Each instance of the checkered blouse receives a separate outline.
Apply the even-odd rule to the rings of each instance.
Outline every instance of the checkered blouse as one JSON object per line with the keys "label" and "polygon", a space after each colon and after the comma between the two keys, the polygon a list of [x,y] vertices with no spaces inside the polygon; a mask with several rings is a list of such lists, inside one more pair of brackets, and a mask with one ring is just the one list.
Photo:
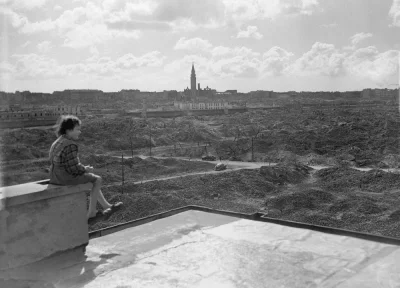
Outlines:
{"label": "checkered blouse", "polygon": [[67,172],[72,175],[75,176],[83,175],[86,171],[85,166],[81,164],[79,159],[78,152],[78,145],[73,143],[67,145],[60,151],[59,151],[65,143],[65,141],[72,141],[65,137],[66,136],[61,136],[61,138],[53,144],[50,150],[50,159],[53,165],[64,167]]}

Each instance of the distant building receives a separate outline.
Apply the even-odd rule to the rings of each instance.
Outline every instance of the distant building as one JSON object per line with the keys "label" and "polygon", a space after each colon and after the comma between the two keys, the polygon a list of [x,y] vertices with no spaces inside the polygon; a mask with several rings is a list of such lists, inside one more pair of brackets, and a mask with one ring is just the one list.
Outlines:
{"label": "distant building", "polygon": [[226,93],[235,94],[233,95],[237,94],[237,90],[227,90],[225,91]]}
{"label": "distant building", "polygon": [[208,85],[205,89],[201,89],[200,84],[201,83],[197,83],[197,90],[196,87],[196,74],[193,62],[192,66],[190,78],[190,88],[188,87],[184,89],[183,94],[185,99],[183,100],[189,100],[189,99],[193,100],[197,100],[200,98],[211,98],[217,94],[217,90],[209,88]]}
{"label": "distant building", "polygon": [[399,89],[364,89],[362,92],[362,98],[366,99],[381,100],[396,100],[397,97],[399,97]]}
{"label": "distant building", "polygon": [[76,115],[78,116],[83,114],[79,106],[70,106],[64,105],[62,106],[49,106],[45,107],[40,110],[20,110],[0,111],[0,119],[7,120],[40,120],[52,118],[57,119],[61,115]]}
{"label": "distant building", "polygon": [[131,101],[136,100],[136,94],[140,92],[140,90],[136,89],[132,89],[126,90],[124,89],[120,91],[121,94],[123,99],[126,101]]}
{"label": "distant building", "polygon": [[174,102],[174,106],[179,109],[182,110],[217,110],[222,109],[231,108],[231,105],[228,104],[228,102],[219,101],[217,102],[200,102],[195,101],[191,102]]}
{"label": "distant building", "polygon": [[[193,62],[192,64],[191,77],[190,76],[191,82],[191,93],[192,99],[196,99],[198,95],[197,96],[196,85],[196,76]],[[199,85],[199,91],[200,89],[200,83]]]}
{"label": "distant building", "polygon": [[45,107],[46,112],[47,111],[50,111],[58,115],[74,115],[78,116],[83,114],[80,106],[58,105],[60,106],[51,106]]}
{"label": "distant building", "polygon": [[81,89],[79,90],[65,90],[68,91],[70,93],[70,97],[71,101],[88,102],[95,102],[99,100],[103,93],[101,90]]}
{"label": "distant building", "polygon": [[247,94],[253,99],[261,99],[272,98],[274,96],[274,92],[272,91],[258,90],[256,91],[252,91]]}
{"label": "distant building", "polygon": [[[199,82],[197,91],[196,88],[196,75],[195,71],[194,64],[192,64],[190,79],[190,90],[188,87],[184,90],[182,94],[178,94],[176,95],[178,99],[181,98],[180,101],[175,101],[174,104],[175,107],[182,110],[204,110],[223,109],[231,107],[228,102],[220,101],[211,101],[205,98],[213,98],[217,93],[216,89],[212,89],[207,86],[205,89],[201,89]],[[234,93],[238,91],[235,90],[231,90],[233,94]]]}

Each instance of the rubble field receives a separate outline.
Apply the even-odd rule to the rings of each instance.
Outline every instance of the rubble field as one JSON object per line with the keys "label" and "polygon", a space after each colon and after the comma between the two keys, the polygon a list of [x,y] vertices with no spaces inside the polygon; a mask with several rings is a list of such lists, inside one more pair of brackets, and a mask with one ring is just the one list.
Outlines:
{"label": "rubble field", "polygon": [[[379,169],[400,167],[399,138],[400,118],[395,107],[386,106],[377,110],[371,107],[320,109],[302,109],[290,108],[270,110],[256,110],[230,115],[208,116],[189,116],[172,119],[151,118],[146,120],[123,117],[115,119],[95,118],[83,120],[80,144],[80,160],[85,165],[93,165],[105,182],[104,192],[111,201],[121,200],[126,206],[107,221],[91,225],[91,230],[120,223],[190,204],[201,205],[221,209],[250,213],[262,211],[272,217],[391,236],[399,237],[400,214],[399,201],[400,185],[399,174],[385,172]],[[52,129],[33,129],[0,130],[1,168],[2,186],[14,185],[48,178],[48,150],[56,137]],[[205,172],[213,170],[215,164],[198,161],[185,161],[175,157],[184,156],[198,159],[205,155],[214,155],[218,159],[233,158],[244,161],[274,162],[280,164],[276,167],[264,167],[259,170],[243,170],[217,174],[188,176],[172,179],[133,184],[132,182],[196,172]],[[136,157],[142,155],[149,155],[151,146],[153,156],[164,156],[169,158],[163,159]],[[351,167],[368,167],[373,169],[367,172],[355,170]],[[317,170],[311,169],[310,165],[330,166],[329,168]],[[122,167],[120,158],[121,154],[132,159],[125,159]],[[121,187],[123,166],[125,186]]]}
{"label": "rubble field", "polygon": [[[276,167],[263,167],[259,169],[247,169],[225,173],[209,175],[196,175],[160,181],[156,181],[135,185],[127,185],[123,188],[124,194],[121,186],[107,187],[103,191],[110,201],[124,201],[124,207],[107,221],[97,223],[91,226],[89,230],[95,230],[169,210],[187,205],[200,205],[225,210],[247,213],[262,212],[271,217],[374,234],[396,237],[400,237],[400,175],[381,171],[374,171],[366,172],[349,169],[343,173],[331,168],[316,170],[301,164],[280,164]],[[353,184],[344,182],[353,177]]]}

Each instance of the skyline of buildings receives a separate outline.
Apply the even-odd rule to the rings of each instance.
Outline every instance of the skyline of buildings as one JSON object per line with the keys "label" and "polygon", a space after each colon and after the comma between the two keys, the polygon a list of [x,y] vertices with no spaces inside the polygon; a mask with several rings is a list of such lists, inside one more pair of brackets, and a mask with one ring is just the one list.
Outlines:
{"label": "skyline of buildings", "polygon": [[[117,92],[104,92],[98,89],[68,89],[51,93],[41,93],[26,91],[11,93],[0,91],[0,105],[22,102],[33,103],[51,101],[65,101],[91,103],[99,101],[132,101],[173,100],[174,106],[180,109],[213,109],[221,107],[226,107],[229,105],[219,96],[240,95],[249,95],[258,99],[279,97],[284,98],[293,97],[297,95],[303,96],[307,94],[322,94],[329,97],[332,92],[337,97],[345,97],[354,98],[361,97],[365,99],[372,99],[377,98],[394,100],[393,99],[400,96],[400,89],[376,89],[367,88],[360,91],[348,91],[342,92],[320,91],[316,92],[306,91],[295,91],[279,92],[264,90],[258,90],[242,93],[235,90],[227,90],[223,92],[217,92],[217,90],[208,87],[201,89],[200,83],[197,83],[196,73],[193,61],[190,73],[190,89],[188,86],[181,91],[173,90],[165,90],[161,92],[141,91],[138,89],[124,89]],[[187,103],[192,101],[192,105]]]}

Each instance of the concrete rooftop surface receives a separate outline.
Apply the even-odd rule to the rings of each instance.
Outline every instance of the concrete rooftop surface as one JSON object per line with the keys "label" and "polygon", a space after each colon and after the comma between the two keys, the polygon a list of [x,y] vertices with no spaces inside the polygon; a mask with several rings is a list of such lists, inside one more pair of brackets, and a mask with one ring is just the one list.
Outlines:
{"label": "concrete rooftop surface", "polygon": [[74,287],[97,288],[194,287],[219,288],[247,287],[251,288],[268,287],[400,287],[400,250],[398,246],[320,232],[193,210],[189,210],[175,215],[138,226],[126,229],[90,240],[85,255],[78,251],[65,252],[25,267],[7,271],[0,271],[0,285],[3,278],[3,287]]}

